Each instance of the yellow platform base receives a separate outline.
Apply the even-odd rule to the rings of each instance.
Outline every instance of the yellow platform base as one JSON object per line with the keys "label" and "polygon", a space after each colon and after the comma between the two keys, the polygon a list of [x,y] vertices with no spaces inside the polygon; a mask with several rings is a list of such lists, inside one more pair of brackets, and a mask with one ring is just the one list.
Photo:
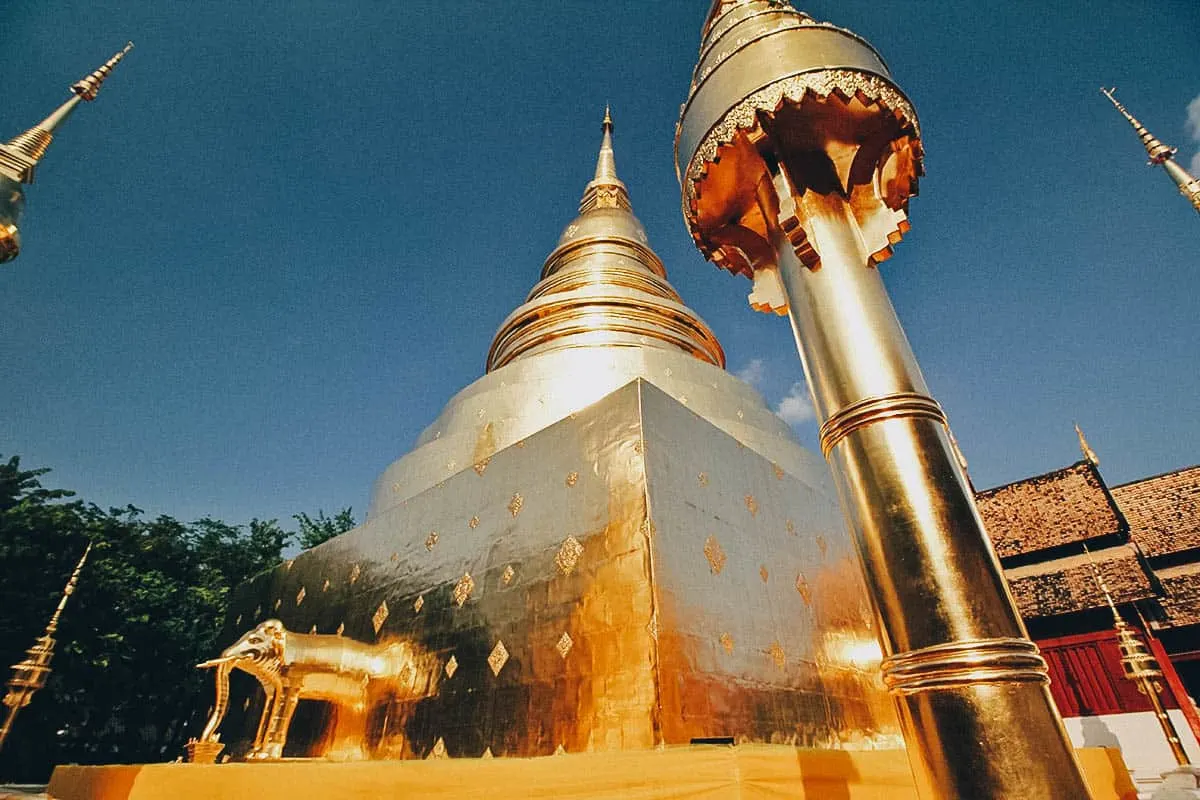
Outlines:
{"label": "yellow platform base", "polygon": [[[625,800],[801,798],[825,800],[918,800],[904,751],[858,751],[798,750],[789,746],[751,745],[734,747],[701,746],[652,751],[563,755],[530,759],[470,759],[341,763],[313,761],[209,765],[175,763],[138,766],[58,766],[47,791],[56,800],[368,800],[395,798],[500,800],[621,798]],[[1118,751],[1089,747],[1078,751],[1094,800],[1135,800],[1136,792]]]}

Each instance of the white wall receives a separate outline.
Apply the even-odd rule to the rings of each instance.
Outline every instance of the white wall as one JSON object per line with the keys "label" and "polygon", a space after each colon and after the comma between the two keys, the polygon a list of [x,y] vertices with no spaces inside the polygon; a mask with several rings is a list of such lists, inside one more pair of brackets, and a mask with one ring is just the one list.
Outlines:
{"label": "white wall", "polygon": [[[1163,733],[1153,712],[1142,712],[1070,718],[1063,720],[1075,747],[1097,746],[1118,747],[1136,783],[1159,783],[1161,773],[1174,768],[1176,764]],[[1172,709],[1169,714],[1178,732],[1183,746],[1193,763],[1200,763],[1200,746],[1181,711]]]}

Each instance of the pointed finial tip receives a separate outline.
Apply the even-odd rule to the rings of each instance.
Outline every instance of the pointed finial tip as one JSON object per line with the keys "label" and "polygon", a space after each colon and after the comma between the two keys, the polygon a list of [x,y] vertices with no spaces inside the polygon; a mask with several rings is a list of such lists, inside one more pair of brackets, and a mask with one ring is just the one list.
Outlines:
{"label": "pointed finial tip", "polygon": [[86,101],[91,101],[95,99],[101,86],[113,69],[133,48],[133,41],[128,41],[124,48],[112,56],[108,61],[95,71],[72,86],[71,90],[82,99]]}
{"label": "pointed finial tip", "polygon": [[602,127],[607,130],[611,130],[613,126],[613,123],[611,115],[611,109],[610,105],[606,103]]}

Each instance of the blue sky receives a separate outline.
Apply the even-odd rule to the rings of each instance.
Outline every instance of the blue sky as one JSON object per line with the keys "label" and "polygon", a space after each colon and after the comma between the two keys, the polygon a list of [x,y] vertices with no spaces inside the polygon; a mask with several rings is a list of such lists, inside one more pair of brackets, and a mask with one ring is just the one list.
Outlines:
{"label": "blue sky", "polygon": [[[351,505],[362,518],[370,483],[404,452],[454,392],[480,375],[491,335],[529,290],[593,169],[604,103],[614,106],[618,168],[675,287],[717,330],[733,371],[753,373],[768,401],[790,414],[803,441],[815,444],[815,427],[792,391],[802,375],[787,323],[747,309],[748,284],[704,263],[685,233],[672,161],[673,126],[687,87],[708,2],[323,2],[187,3],[8,0],[0,42],[0,136],[13,137],[66,98],[66,88],[131,38],[137,46],[94,103],[79,109],[56,141],[29,192],[23,255],[0,272],[0,452],[55,470],[53,481],[102,504],[128,503],[187,519],[209,514],[234,522]],[[1149,169],[1134,134],[1097,91],[1105,83],[1188,164],[1200,147],[1200,4],[1187,0],[1154,3],[892,2],[814,2],[805,10],[862,34],[879,48],[923,119],[928,173],[911,208],[913,231],[882,270],[927,378],[948,413],[980,488],[1053,469],[1079,458],[1071,422],[1082,424],[1113,483],[1199,462],[1200,219],[1162,173]]]}

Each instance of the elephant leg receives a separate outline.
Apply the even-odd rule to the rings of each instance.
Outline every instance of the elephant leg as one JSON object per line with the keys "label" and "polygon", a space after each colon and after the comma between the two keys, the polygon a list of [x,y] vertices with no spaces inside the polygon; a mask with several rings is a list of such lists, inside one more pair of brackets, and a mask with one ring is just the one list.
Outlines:
{"label": "elephant leg", "polygon": [[217,665],[215,672],[215,700],[213,710],[198,740],[204,742],[216,741],[215,737],[217,730],[224,718],[228,709],[229,693],[229,676],[232,666],[226,663]]}
{"label": "elephant leg", "polygon": [[264,693],[264,703],[261,711],[250,757],[255,758],[260,758],[264,756],[264,752],[269,724],[274,714],[274,709],[279,697],[274,686],[264,682],[262,686]]}
{"label": "elephant leg", "polygon": [[273,758],[281,758],[292,719],[300,698],[299,688],[287,687],[279,704],[279,712],[269,740],[269,749]]}

